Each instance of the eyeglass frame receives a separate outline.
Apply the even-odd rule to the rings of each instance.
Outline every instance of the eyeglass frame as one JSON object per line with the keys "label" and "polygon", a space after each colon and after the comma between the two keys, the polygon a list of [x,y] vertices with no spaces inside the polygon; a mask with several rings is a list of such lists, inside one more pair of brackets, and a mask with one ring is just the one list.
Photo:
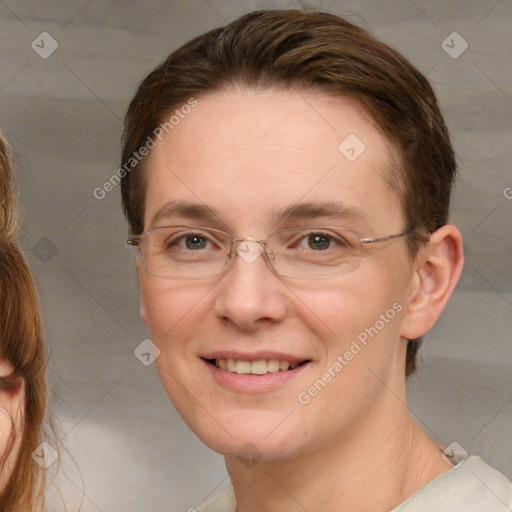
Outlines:
{"label": "eyeglass frame", "polygon": [[[142,254],[140,242],[143,236],[149,232],[161,229],[174,228],[178,228],[198,229],[220,233],[229,236],[230,238],[231,234],[222,230],[201,226],[175,225],[168,226],[158,226],[150,228],[138,235],[128,235],[127,241],[127,245],[137,247],[146,271],[151,274],[166,279],[176,279],[187,280],[204,279],[220,275],[226,271],[228,261],[234,261],[234,243],[246,241],[248,237],[242,238],[232,238],[230,242],[230,248],[223,268],[220,272],[206,276],[196,277],[169,277],[150,271]],[[281,273],[275,269],[269,259],[267,240],[248,240],[262,245],[266,248],[262,251],[265,255],[266,262],[273,272],[281,276],[297,279],[320,279],[339,276],[347,274],[357,269],[359,265],[349,272],[324,276],[293,276]],[[365,238],[360,238],[359,241],[362,250],[363,245],[382,242],[403,237],[413,233],[416,229],[410,229],[399,233],[381,237]],[[287,228],[270,233],[267,238],[276,234],[287,231],[306,229],[315,229],[342,228],[341,226],[309,226],[303,227]],[[344,230],[356,234],[349,229],[343,228]]]}

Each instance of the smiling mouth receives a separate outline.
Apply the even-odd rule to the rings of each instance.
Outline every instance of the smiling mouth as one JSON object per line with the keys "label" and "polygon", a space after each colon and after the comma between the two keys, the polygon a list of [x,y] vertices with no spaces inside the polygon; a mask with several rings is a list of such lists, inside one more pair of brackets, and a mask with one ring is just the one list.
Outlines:
{"label": "smiling mouth", "polygon": [[308,359],[301,362],[295,362],[291,363],[285,360],[271,359],[264,359],[252,361],[236,359],[230,359],[220,358],[218,359],[205,359],[208,363],[213,365],[222,370],[225,370],[232,373],[242,374],[265,375],[268,373],[274,373],[293,370],[310,362]]}

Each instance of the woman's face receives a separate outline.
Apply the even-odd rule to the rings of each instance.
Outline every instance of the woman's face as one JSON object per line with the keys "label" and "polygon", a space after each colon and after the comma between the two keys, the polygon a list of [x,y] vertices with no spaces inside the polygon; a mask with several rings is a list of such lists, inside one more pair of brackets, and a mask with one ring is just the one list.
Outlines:
{"label": "woman's face", "polygon": [[1,463],[0,468],[0,493],[4,490],[12,474],[21,446],[24,411],[24,398],[25,394],[24,383],[22,379],[11,381],[8,377],[13,373],[14,369],[8,361],[0,360],[0,459]]}

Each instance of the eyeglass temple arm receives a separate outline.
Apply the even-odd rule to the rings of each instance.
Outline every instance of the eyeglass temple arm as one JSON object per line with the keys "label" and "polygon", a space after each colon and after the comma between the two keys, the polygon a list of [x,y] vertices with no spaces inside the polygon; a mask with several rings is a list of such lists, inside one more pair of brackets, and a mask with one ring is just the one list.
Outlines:
{"label": "eyeglass temple arm", "polygon": [[138,246],[140,241],[140,235],[129,235],[127,241],[127,245],[134,246]]}
{"label": "eyeglass temple arm", "polygon": [[385,241],[396,238],[402,237],[407,235],[411,233],[413,231],[411,230],[397,234],[389,235],[384,237],[376,238],[367,238],[361,239],[361,243],[363,244],[376,243]]}

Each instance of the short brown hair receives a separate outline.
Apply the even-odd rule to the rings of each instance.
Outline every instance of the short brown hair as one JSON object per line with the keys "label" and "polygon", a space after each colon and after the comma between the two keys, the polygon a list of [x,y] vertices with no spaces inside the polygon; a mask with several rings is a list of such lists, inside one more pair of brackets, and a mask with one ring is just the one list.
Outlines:
{"label": "short brown hair", "polygon": [[[400,54],[362,29],[337,16],[327,13],[290,10],[254,11],[239,18],[225,27],[212,30],[191,40],[175,51],[143,80],[127,111],[123,141],[122,162],[128,162],[172,110],[205,93],[237,86],[256,88],[298,88],[351,98],[363,106],[391,143],[396,167],[389,177],[400,193],[406,229],[413,231],[407,240],[411,256],[415,256],[420,244],[428,239],[428,235],[446,223],[448,218],[451,190],[456,171],[456,163],[448,132],[431,86],[426,78]],[[123,208],[133,234],[139,234],[144,230],[145,187],[143,170],[145,158],[121,179]],[[416,367],[416,353],[422,341],[418,338],[407,343],[406,375],[412,374]]]}

